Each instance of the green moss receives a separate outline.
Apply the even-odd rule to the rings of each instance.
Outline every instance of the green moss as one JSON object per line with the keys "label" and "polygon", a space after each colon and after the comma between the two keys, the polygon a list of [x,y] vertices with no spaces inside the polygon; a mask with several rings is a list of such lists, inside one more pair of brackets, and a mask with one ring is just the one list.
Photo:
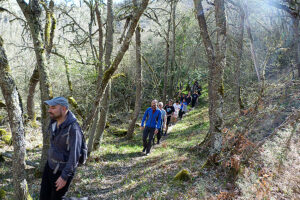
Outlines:
{"label": "green moss", "polygon": [[4,135],[7,135],[7,131],[3,129],[0,129],[0,137]]}
{"label": "green moss", "polygon": [[118,73],[120,74],[113,75],[111,79],[116,79],[121,77],[125,77],[127,76],[123,73]]}
{"label": "green moss", "polygon": [[79,107],[78,106],[78,105],[75,99],[71,96],[67,98],[69,99],[68,100],[71,105],[75,108]]}
{"label": "green moss", "polygon": [[34,119],[30,121],[30,126],[33,128],[38,128],[39,126],[37,123],[36,119],[35,121],[36,116]]}
{"label": "green moss", "polygon": [[45,40],[48,46],[50,39],[50,35],[51,25],[50,27],[51,16],[49,12],[46,12],[46,19],[45,30],[45,34],[44,32],[45,36]]}
{"label": "green moss", "polygon": [[30,194],[28,188],[28,184],[26,184],[27,197],[26,200],[33,200],[33,199]]}
{"label": "green moss", "polygon": [[105,127],[105,128],[109,128],[110,126],[110,122],[107,121]]}
{"label": "green moss", "polygon": [[12,139],[11,135],[7,134],[8,135],[4,135],[1,137],[2,141],[6,142],[5,143],[5,144],[10,145],[12,145]]}
{"label": "green moss", "polygon": [[0,133],[1,139],[4,143],[4,144],[8,145],[12,145],[12,138],[11,133],[8,132],[3,129],[0,129]]}
{"label": "green moss", "polygon": [[0,200],[3,199],[5,199],[6,195],[6,191],[4,189],[0,188]]}
{"label": "green moss", "polygon": [[182,170],[178,173],[176,175],[174,178],[174,180],[179,181],[187,181],[191,180],[191,176],[189,172],[187,171],[189,170],[184,169]]}
{"label": "green moss", "polygon": [[224,85],[222,81],[221,85],[218,90],[219,94],[223,95],[222,96],[223,98],[224,94]]}

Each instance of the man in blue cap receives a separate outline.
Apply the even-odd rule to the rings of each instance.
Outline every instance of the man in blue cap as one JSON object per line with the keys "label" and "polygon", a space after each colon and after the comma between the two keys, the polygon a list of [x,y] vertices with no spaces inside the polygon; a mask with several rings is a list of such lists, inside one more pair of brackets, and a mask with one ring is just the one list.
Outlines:
{"label": "man in blue cap", "polygon": [[69,106],[68,101],[63,97],[57,97],[52,99],[44,102],[49,106],[48,112],[50,116],[51,120],[49,127],[50,139],[50,147],[48,151],[48,155],[47,162],[44,169],[41,186],[40,196],[40,200],[56,200],[63,199],[67,192],[72,179],[73,179],[79,160],[82,142],[82,137],[83,137],[81,129],[73,113],[69,109],[68,111]]}

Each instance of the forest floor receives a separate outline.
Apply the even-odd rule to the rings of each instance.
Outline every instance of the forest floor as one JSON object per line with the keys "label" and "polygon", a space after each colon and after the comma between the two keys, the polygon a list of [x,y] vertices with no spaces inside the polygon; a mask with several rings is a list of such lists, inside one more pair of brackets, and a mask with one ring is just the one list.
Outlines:
{"label": "forest floor", "polygon": [[[298,95],[293,94],[288,101],[282,101],[275,99],[283,94],[277,93],[271,99],[266,99],[260,113],[255,116],[258,120],[253,124],[254,128],[249,134],[249,141],[252,137],[252,143],[264,141],[256,150],[253,157],[245,164],[241,163],[235,183],[229,182],[222,172],[213,167],[203,168],[206,158],[201,156],[195,147],[204,139],[209,126],[207,105],[203,101],[198,107],[187,114],[171,128],[168,136],[162,138],[161,144],[154,146],[150,155],[146,156],[142,153],[142,136],[139,130],[130,142],[122,137],[105,132],[103,143],[99,150],[91,154],[86,165],[79,167],[71,185],[68,196],[78,198],[87,197],[92,200],[105,199],[246,199],[300,199],[300,136],[299,132],[300,124],[300,110],[295,105],[295,100],[300,100],[300,95],[298,91]],[[0,189],[7,191],[5,199],[12,199],[13,192],[11,159],[0,162]],[[38,129],[33,129],[26,134],[27,141],[27,159],[34,162],[39,160],[41,148],[41,137]],[[27,172],[29,189],[33,199],[38,199],[41,179],[37,176],[36,169],[28,167]],[[191,179],[187,181],[180,181],[174,180],[175,175],[185,168],[190,173]],[[277,109],[269,109],[274,107],[273,99],[283,105],[295,107],[287,112],[287,108]],[[12,147],[4,147],[1,151],[12,151]],[[292,89],[300,91],[299,86],[291,85]],[[243,116],[239,120],[243,122],[247,116]],[[267,129],[272,125],[273,129]]]}

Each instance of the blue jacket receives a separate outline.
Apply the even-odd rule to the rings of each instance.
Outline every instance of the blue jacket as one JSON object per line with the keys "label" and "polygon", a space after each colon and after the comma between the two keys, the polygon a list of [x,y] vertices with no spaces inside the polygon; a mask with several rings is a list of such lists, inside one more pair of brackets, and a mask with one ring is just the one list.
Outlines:
{"label": "blue jacket", "polygon": [[78,164],[82,142],[82,134],[81,129],[74,115],[71,111],[68,111],[66,120],[58,127],[56,125],[56,120],[51,120],[49,127],[50,139],[50,147],[48,151],[48,156],[47,160],[50,168],[57,172],[57,170],[62,171],[61,176],[65,181],[70,176],[74,174]]}
{"label": "blue jacket", "polygon": [[160,129],[161,125],[161,111],[157,108],[155,112],[153,114],[153,111],[151,107],[149,107],[145,112],[145,113],[142,120],[141,125],[143,128],[144,124],[144,123],[147,117],[146,126],[147,127],[153,128]]}

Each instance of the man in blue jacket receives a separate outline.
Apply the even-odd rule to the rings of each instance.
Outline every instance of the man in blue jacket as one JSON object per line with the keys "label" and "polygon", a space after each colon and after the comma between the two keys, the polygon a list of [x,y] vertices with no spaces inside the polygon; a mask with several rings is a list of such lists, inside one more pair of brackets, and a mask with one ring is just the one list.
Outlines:
{"label": "man in blue jacket", "polygon": [[[153,100],[151,103],[151,107],[150,107],[146,110],[141,123],[141,129],[143,132],[143,152],[147,151],[146,152],[146,156],[147,155],[150,153],[151,145],[154,135],[155,134],[157,134],[161,126],[161,111],[158,109],[157,108],[158,101],[157,100]],[[144,124],[146,120],[146,125],[144,128]]]}
{"label": "man in blue jacket", "polygon": [[44,169],[41,186],[40,196],[40,200],[59,200],[64,198],[68,190],[70,183],[73,178],[78,164],[82,142],[82,134],[81,129],[74,115],[68,108],[69,107],[68,102],[64,97],[57,97],[52,99],[44,102],[49,106],[48,112],[50,116],[51,120],[49,127],[50,141],[50,146],[48,153],[47,162]]}

